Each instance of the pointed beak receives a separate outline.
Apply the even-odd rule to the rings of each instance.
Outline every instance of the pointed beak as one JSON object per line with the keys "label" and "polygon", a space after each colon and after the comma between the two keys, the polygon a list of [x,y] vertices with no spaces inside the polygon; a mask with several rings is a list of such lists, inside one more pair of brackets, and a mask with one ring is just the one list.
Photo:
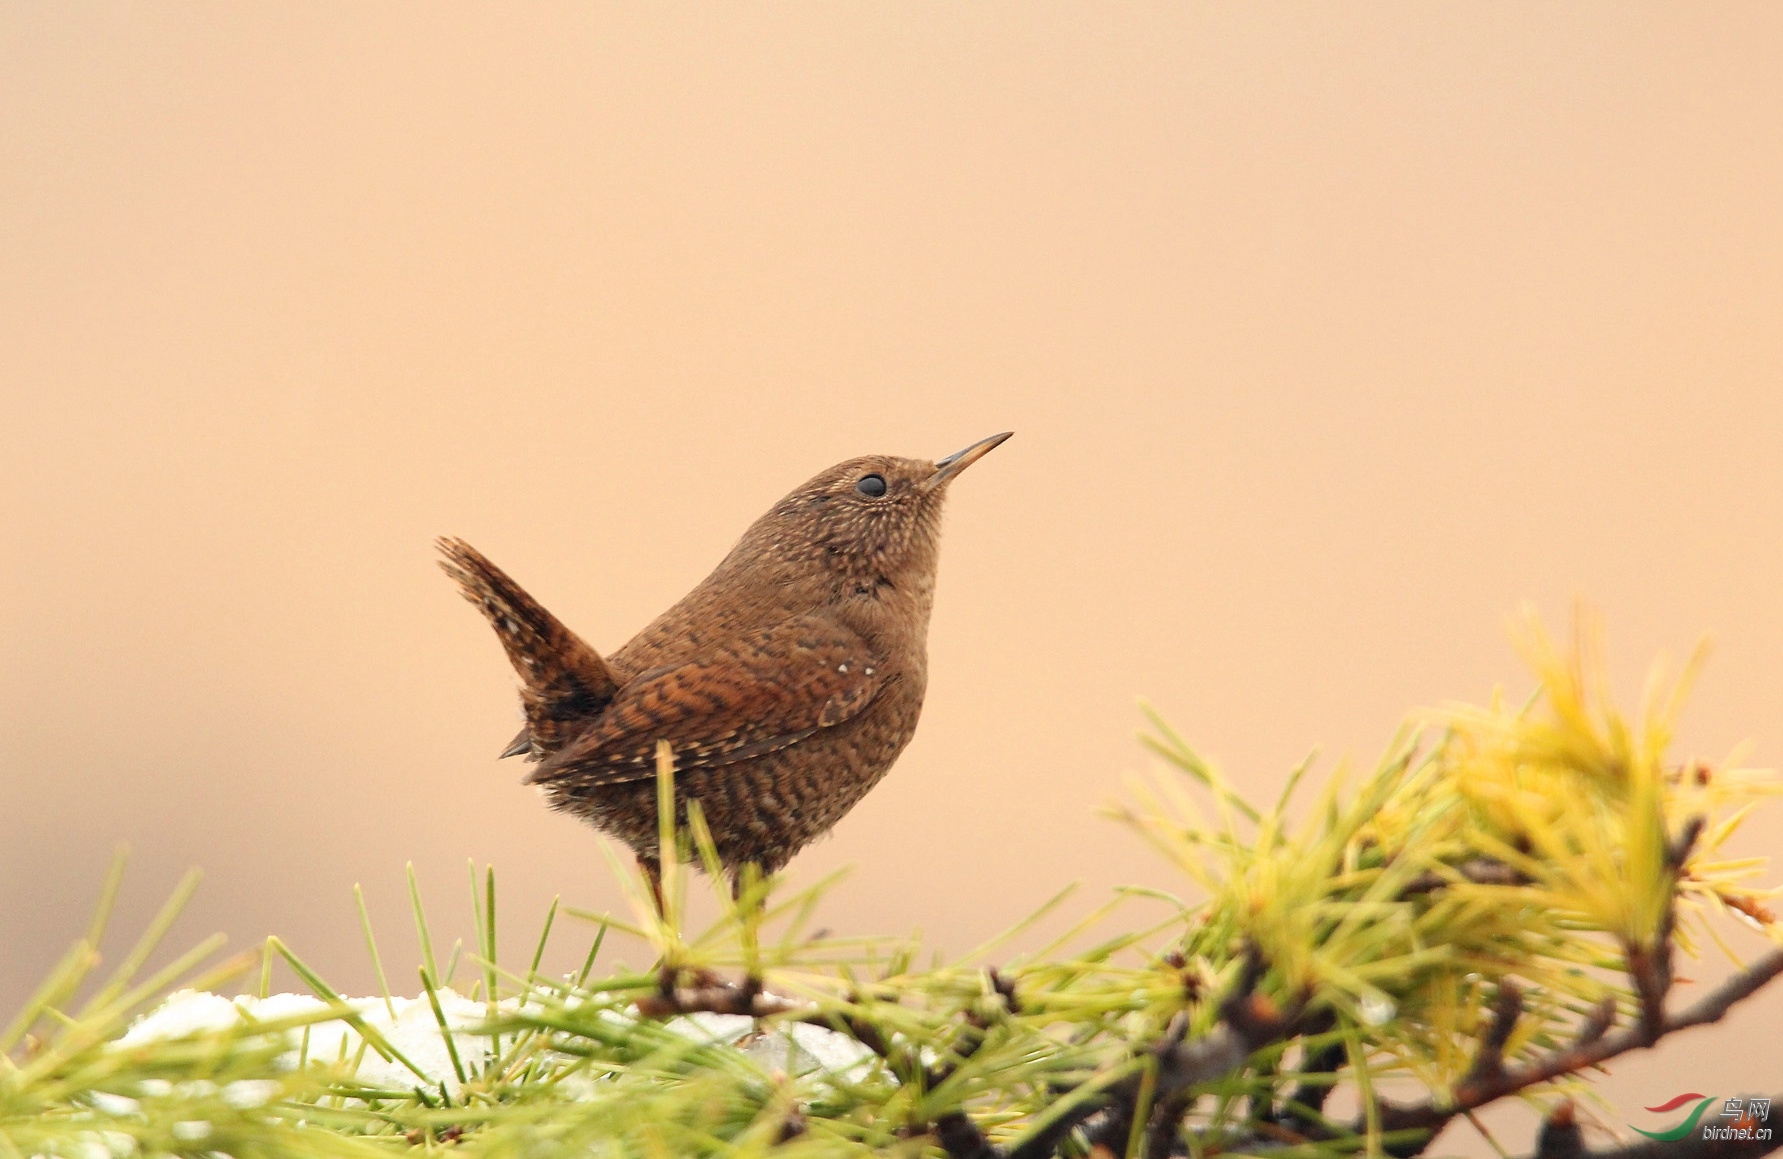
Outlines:
{"label": "pointed beak", "polygon": [[923,490],[930,491],[943,486],[952,478],[1012,436],[1013,432],[1003,432],[983,439],[962,450],[937,461],[935,473],[921,484]]}

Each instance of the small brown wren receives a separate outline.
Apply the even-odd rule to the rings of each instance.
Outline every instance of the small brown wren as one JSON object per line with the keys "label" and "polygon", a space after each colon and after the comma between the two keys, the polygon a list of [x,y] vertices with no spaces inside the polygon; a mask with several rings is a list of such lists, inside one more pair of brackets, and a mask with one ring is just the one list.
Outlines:
{"label": "small brown wren", "polygon": [[665,739],[673,749],[677,801],[698,800],[728,876],[750,862],[773,874],[812,840],[828,831],[881,779],[913,736],[923,702],[927,674],[926,639],[937,569],[941,508],[949,485],[964,469],[1010,437],[1006,431],[935,462],[880,456],[854,458],[818,474],[760,516],[708,578],[605,659],[468,543],[441,538],[442,568],[490,621],[520,678],[525,726],[501,756],[525,755],[537,763],[525,780],[540,787],[552,808],[575,815],[629,845],[653,881],[661,871],[655,778],[655,746]]}

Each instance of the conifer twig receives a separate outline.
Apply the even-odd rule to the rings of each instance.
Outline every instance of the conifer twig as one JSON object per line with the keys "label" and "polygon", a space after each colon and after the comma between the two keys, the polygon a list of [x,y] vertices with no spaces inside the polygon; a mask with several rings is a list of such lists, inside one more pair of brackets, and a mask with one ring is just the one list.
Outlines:
{"label": "conifer twig", "polygon": [[[1638,1048],[1648,1047],[1666,1035],[1719,1021],[1731,1008],[1783,973],[1783,949],[1775,950],[1732,977],[1695,1004],[1675,1014],[1662,1017],[1655,1032],[1643,1024],[1585,1039],[1531,1063],[1516,1067],[1500,1067],[1495,1074],[1471,1075],[1454,1089],[1452,1102],[1440,1108],[1429,1102],[1413,1106],[1381,1103],[1381,1121],[1384,1130],[1426,1130],[1425,1141],[1397,1154],[1416,1155],[1452,1117],[1561,1076],[1572,1074]],[[1669,1152],[1651,1151],[1639,1155],[1654,1156]]]}
{"label": "conifer twig", "polygon": [[758,987],[727,982],[705,971],[695,973],[693,986],[679,986],[676,971],[665,968],[662,974],[662,983],[656,992],[639,998],[636,1004],[640,1014],[648,1018],[666,1018],[695,1013],[739,1015],[761,1018],[777,1015],[799,1013],[815,1014],[815,1005],[766,992]]}
{"label": "conifer twig", "polygon": [[1188,1104],[1177,1097],[1191,1087],[1220,1079],[1240,1069],[1255,1051],[1291,1032],[1299,1014],[1284,1014],[1268,998],[1255,991],[1266,970],[1266,963],[1255,947],[1246,947],[1243,971],[1233,991],[1221,1005],[1221,1022],[1208,1033],[1192,1040],[1186,1038],[1187,1021],[1179,1014],[1161,1041],[1151,1049],[1150,1066],[1139,1068],[1087,1098],[1008,1153],[1004,1159],[1046,1159],[1072,1129],[1106,1110],[1108,1115],[1093,1131],[1097,1141],[1124,1146],[1122,1126],[1129,1130],[1141,1111],[1142,1093],[1149,1087],[1150,1107],[1180,1115]]}
{"label": "conifer twig", "polygon": [[[1581,1135],[1569,1102],[1564,1104],[1544,1123],[1533,1159],[1759,1159],[1783,1146],[1783,1134],[1772,1128],[1765,1138],[1707,1138],[1699,1131],[1677,1140],[1644,1140],[1600,1151],[1588,1151],[1583,1148]],[[1772,1101],[1783,1102],[1783,1094]]]}

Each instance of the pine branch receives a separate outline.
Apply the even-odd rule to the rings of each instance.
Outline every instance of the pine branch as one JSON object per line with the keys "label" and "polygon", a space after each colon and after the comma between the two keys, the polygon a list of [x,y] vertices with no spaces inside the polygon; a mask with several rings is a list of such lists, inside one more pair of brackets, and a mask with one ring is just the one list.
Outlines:
{"label": "pine branch", "polygon": [[[1776,1129],[1768,1129],[1766,1138],[1731,1139],[1705,1138],[1700,1131],[1678,1140],[1643,1140],[1623,1146],[1599,1151],[1585,1151],[1571,1101],[1562,1104],[1544,1123],[1533,1159],[1757,1159],[1783,1146],[1783,1140]],[[1776,1101],[1783,1102],[1782,1095]]]}
{"label": "pine branch", "polygon": [[1221,1005],[1221,1022],[1208,1033],[1194,1040],[1186,1040],[1187,1018],[1179,1014],[1158,1044],[1151,1049],[1148,1065],[1092,1093],[1079,1089],[1066,1096],[1078,1098],[1074,1106],[999,1159],[1046,1159],[1073,1129],[1095,1118],[1087,1132],[1093,1147],[1098,1143],[1120,1153],[1125,1151],[1127,1134],[1138,1117],[1142,1095],[1150,1094],[1150,1112],[1176,1115],[1174,1121],[1153,1136],[1174,1135],[1189,1104],[1179,1097],[1190,1088],[1222,1078],[1239,1071],[1254,1052],[1294,1031],[1300,1012],[1285,1014],[1255,989],[1266,971],[1266,963],[1254,947],[1246,950],[1244,969],[1233,991]]}
{"label": "pine branch", "polygon": [[[1425,1141],[1395,1154],[1417,1155],[1451,1118],[1528,1088],[1588,1068],[1635,1049],[1648,1048],[1663,1037],[1696,1026],[1717,1023],[1734,1006],[1783,973],[1783,949],[1777,949],[1727,981],[1693,1005],[1671,1016],[1661,1016],[1655,1028],[1643,1022],[1618,1032],[1587,1037],[1538,1061],[1517,1067],[1498,1067],[1494,1073],[1472,1073],[1455,1088],[1452,1104],[1438,1108],[1432,1102],[1408,1107],[1383,1102],[1381,1109],[1382,1128],[1387,1131],[1426,1130]],[[1488,1039],[1497,1034],[1496,1018]]]}
{"label": "pine branch", "polygon": [[761,1018],[772,1016],[816,1011],[813,1005],[769,993],[760,989],[759,982],[739,984],[725,981],[706,971],[695,972],[692,986],[680,986],[676,971],[664,969],[657,992],[638,999],[636,1004],[639,1014],[647,1018],[661,1019],[696,1013],[739,1015]]}

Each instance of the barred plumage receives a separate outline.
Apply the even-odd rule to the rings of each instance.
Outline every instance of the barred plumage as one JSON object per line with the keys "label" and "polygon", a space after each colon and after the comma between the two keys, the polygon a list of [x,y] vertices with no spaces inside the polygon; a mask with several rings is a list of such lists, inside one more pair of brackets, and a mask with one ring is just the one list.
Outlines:
{"label": "barred plumage", "polygon": [[466,542],[441,539],[442,566],[493,625],[519,677],[527,727],[503,755],[525,753],[538,763],[528,777],[557,809],[575,814],[628,844],[652,872],[659,856],[654,775],[655,744],[667,739],[676,754],[678,799],[699,801],[726,869],[754,862],[770,873],[831,827],[884,775],[914,733],[926,684],[926,636],[936,570],[941,503],[951,478],[1009,436],[1004,433],[935,463],[873,455],[839,464],[795,490],[757,521],[707,579],[605,660]]}

